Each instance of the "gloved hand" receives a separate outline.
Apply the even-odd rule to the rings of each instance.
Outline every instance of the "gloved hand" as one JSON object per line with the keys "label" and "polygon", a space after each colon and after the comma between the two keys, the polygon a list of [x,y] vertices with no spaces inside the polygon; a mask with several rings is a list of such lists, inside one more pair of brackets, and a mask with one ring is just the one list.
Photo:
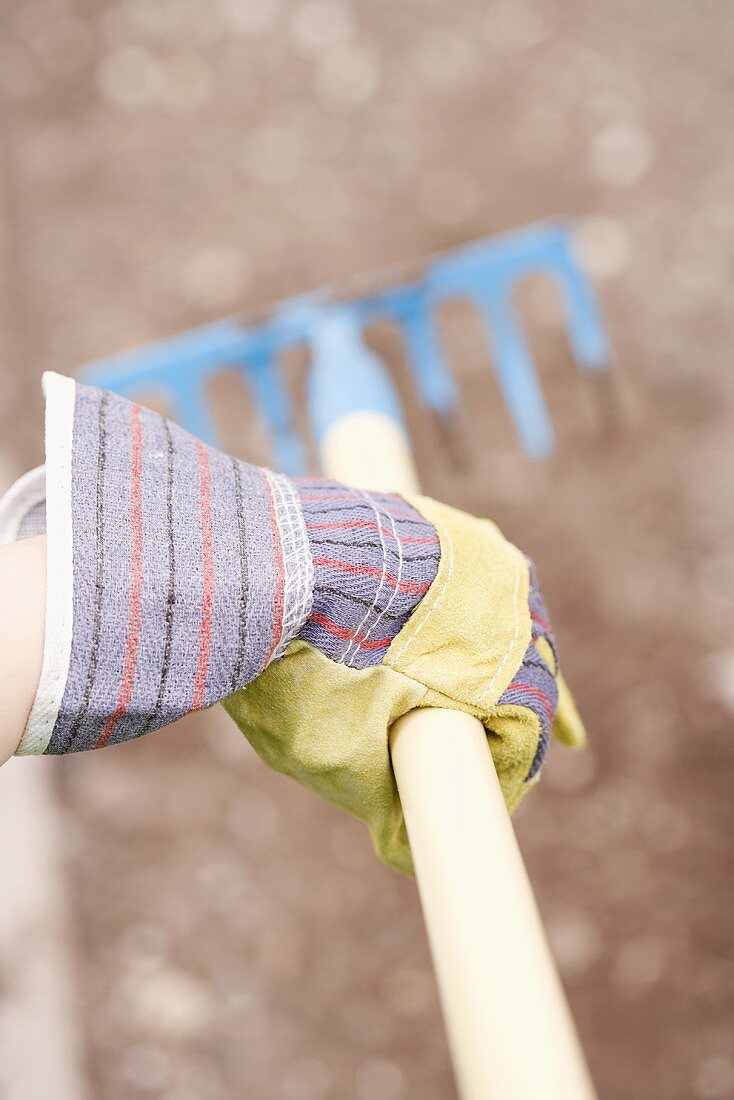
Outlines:
{"label": "gloved hand", "polygon": [[[584,744],[584,730],[559,670],[553,633],[531,562],[506,541],[495,526],[423,497],[399,503],[413,506],[438,534],[441,556],[434,579],[404,625],[379,654],[377,662],[338,659],[318,645],[309,628],[249,686],[226,699],[223,704],[267,764],[294,777],[321,796],[367,823],[379,857],[401,870],[412,872],[410,849],[388,749],[388,731],[395,720],[416,707],[460,709],[480,719],[487,731],[491,752],[508,809],[512,811],[539,777],[552,732],[568,745]],[[389,498],[368,496],[385,515]]]}
{"label": "gloved hand", "polygon": [[48,574],[44,670],[19,753],[63,753],[121,742],[170,723],[189,712],[220,700],[266,761],[368,823],[380,857],[409,871],[410,852],[388,752],[388,730],[393,721],[418,705],[464,709],[484,722],[506,802],[511,810],[538,776],[552,729],[570,744],[583,741],[583,730],[558,672],[554,639],[531,564],[490,524],[431,501],[358,491],[324,480],[295,481],[224,455],[148,409],[57,375],[46,374],[46,466],[20,480],[0,503],[0,537],[5,541],[46,530]]}

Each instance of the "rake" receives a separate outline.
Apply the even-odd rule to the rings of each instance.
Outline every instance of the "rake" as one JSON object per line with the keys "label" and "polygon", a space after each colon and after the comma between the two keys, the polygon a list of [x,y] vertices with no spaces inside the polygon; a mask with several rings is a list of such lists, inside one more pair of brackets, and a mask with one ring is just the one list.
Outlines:
{"label": "rake", "polygon": [[[217,444],[217,432],[207,406],[206,389],[211,377],[226,367],[240,371],[269,433],[274,466],[293,477],[306,474],[304,442],[294,427],[294,412],[279,361],[290,347],[306,345],[310,354],[307,395],[309,421],[324,475],[370,490],[417,492],[419,484],[399,400],[384,363],[363,340],[365,326],[376,320],[391,320],[402,333],[409,367],[421,403],[443,422],[452,423],[459,409],[459,393],[443,354],[435,324],[436,310],[445,300],[470,299],[484,319],[499,387],[523,449],[531,458],[546,458],[555,447],[554,434],[535,366],[513,308],[512,296],[520,279],[537,271],[550,275],[560,288],[573,356],[580,371],[598,373],[608,369],[610,353],[593,288],[577,260],[570,226],[556,221],[473,243],[430,258],[418,274],[373,292],[345,295],[328,288],[280,303],[257,323],[231,318],[83,368],[81,379],[128,396],[157,391],[167,402],[174,418],[207,442]],[[553,962],[499,786],[484,730],[478,720],[457,711],[419,710],[399,719],[389,734],[392,760],[406,822],[461,1100],[592,1100],[595,1094]]]}

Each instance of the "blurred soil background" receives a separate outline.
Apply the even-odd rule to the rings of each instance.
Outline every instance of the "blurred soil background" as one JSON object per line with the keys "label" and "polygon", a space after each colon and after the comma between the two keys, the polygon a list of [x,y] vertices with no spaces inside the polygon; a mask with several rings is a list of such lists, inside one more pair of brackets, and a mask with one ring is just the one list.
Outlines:
{"label": "blurred soil background", "polygon": [[[411,0],[1,0],[0,5],[0,375],[2,483],[42,460],[40,374],[47,367],[71,374],[79,364],[224,315],[559,213],[577,217],[586,262],[597,283],[616,356],[618,416],[608,425],[609,395],[577,378],[553,289],[540,278],[523,286],[521,305],[561,443],[556,458],[537,466],[521,455],[499,399],[479,319],[459,304],[440,319],[466,403],[465,466],[456,466],[410,394],[396,334],[385,327],[371,334],[402,386],[426,492],[496,520],[536,561],[591,742],[585,754],[553,750],[541,786],[517,815],[516,829],[603,1100],[711,1100],[734,1096],[733,799],[734,636],[732,281],[734,274],[734,6],[724,0],[519,0],[438,2]],[[92,1100],[448,1100],[455,1095],[414,883],[377,864],[364,829],[265,768],[223,713],[214,711],[122,748],[53,762],[52,780],[71,917],[71,964],[84,1078]],[[247,459],[267,460],[267,442],[243,391],[225,377],[213,395],[228,446]],[[28,1100],[1,1040],[17,1012],[8,952],[0,947],[0,1096]],[[304,364],[293,360],[288,375],[299,393]],[[2,837],[6,864],[17,839]]]}

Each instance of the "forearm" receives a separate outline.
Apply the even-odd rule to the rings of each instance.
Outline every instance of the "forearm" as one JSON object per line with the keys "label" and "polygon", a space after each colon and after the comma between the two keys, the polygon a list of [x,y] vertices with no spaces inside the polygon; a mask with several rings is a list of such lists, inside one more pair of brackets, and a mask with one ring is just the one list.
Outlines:
{"label": "forearm", "polygon": [[0,547],[0,606],[2,610],[2,625],[0,631],[0,765],[13,755],[21,739],[34,699],[40,676],[43,656],[46,585],[46,536],[38,536]]}

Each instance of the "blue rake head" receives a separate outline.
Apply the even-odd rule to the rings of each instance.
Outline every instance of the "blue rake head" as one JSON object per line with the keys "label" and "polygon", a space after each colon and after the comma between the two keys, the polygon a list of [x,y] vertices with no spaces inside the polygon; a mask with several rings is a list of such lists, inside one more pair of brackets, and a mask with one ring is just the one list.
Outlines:
{"label": "blue rake head", "polygon": [[168,401],[177,420],[208,443],[217,444],[217,432],[208,411],[205,390],[211,376],[226,367],[240,370],[270,434],[275,466],[294,477],[305,473],[303,445],[293,426],[292,405],[278,361],[288,347],[305,344],[310,352],[308,402],[311,427],[317,441],[334,421],[347,412],[367,409],[380,411],[402,422],[401,407],[384,363],[363,341],[364,326],[378,319],[394,321],[403,335],[410,370],[422,403],[443,420],[452,418],[459,410],[459,395],[435,330],[435,309],[446,300],[461,298],[472,300],[484,319],[500,389],[526,453],[535,458],[547,457],[554,449],[554,434],[535,366],[511,301],[518,281],[532,272],[548,273],[560,287],[575,362],[582,372],[600,372],[609,366],[610,352],[593,287],[576,259],[571,232],[565,223],[551,223],[480,241],[431,258],[418,278],[364,296],[340,300],[328,289],[277,304],[265,320],[251,325],[235,317],[199,328],[141,349],[87,365],[81,372],[82,380],[130,396],[142,390],[160,392]]}

